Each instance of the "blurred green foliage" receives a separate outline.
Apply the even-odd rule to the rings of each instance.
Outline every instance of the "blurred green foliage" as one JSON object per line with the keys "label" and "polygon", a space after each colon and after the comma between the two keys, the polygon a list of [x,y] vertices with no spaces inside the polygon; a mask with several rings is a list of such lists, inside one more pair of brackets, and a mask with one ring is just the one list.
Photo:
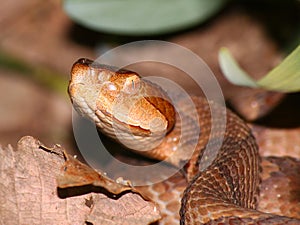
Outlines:
{"label": "blurred green foliage", "polygon": [[157,35],[182,30],[205,21],[219,11],[225,4],[228,0],[64,0],[63,6],[67,14],[78,23],[82,25],[97,31],[107,32],[122,35]]}
{"label": "blurred green foliage", "polygon": [[300,92],[300,45],[291,53],[277,66],[273,69],[266,75],[260,79],[256,81],[254,80],[239,66],[230,53],[228,49],[224,48],[220,50],[219,55],[219,60],[222,72],[231,83],[238,85],[259,88],[263,88],[269,90],[283,92]]}

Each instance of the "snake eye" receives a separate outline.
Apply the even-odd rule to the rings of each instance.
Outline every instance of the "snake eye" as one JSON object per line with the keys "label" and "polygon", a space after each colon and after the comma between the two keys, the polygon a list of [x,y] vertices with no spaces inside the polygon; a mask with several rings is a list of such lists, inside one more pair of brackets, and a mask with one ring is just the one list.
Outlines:
{"label": "snake eye", "polygon": [[126,94],[130,94],[132,95],[138,92],[140,88],[141,84],[140,78],[136,75],[132,75],[134,76],[127,77],[123,87],[123,92],[128,93]]}

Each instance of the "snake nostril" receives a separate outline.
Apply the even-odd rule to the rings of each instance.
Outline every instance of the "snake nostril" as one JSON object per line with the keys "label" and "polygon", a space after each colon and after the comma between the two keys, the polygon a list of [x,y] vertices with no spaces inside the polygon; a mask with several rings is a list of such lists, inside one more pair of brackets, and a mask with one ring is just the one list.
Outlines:
{"label": "snake nostril", "polygon": [[86,60],[86,58],[80,58],[80,59],[76,61],[79,63],[84,64]]}
{"label": "snake nostril", "polygon": [[89,65],[93,63],[93,61],[89,59],[85,58],[79,58],[81,59],[77,60],[77,63],[87,65]]}

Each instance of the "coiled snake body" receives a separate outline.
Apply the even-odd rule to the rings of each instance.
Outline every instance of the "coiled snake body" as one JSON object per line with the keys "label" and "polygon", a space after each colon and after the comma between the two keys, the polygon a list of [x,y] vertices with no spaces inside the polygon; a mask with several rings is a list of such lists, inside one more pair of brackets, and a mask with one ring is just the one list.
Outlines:
{"label": "coiled snake body", "polygon": [[[161,88],[149,82],[142,80],[136,73],[125,70],[120,70],[107,66],[101,65],[87,59],[80,59],[72,66],[69,94],[76,109],[96,123],[100,130],[112,138],[116,138],[115,129],[121,131],[123,136],[122,143],[135,151],[140,152],[140,147],[148,147],[147,151],[141,151],[146,155],[159,160],[165,160],[177,166],[187,163],[185,167],[189,183],[183,194],[180,212],[180,224],[300,224],[300,220],[257,211],[257,199],[259,194],[260,176],[261,169],[260,164],[261,160],[258,153],[258,147],[250,129],[243,120],[230,111],[216,104],[199,97],[193,97],[192,99],[198,115],[200,127],[200,137],[194,152],[188,161],[182,154],[174,154],[173,147],[177,145],[182,121],[178,117],[169,99]],[[216,156],[205,168],[201,168],[201,161],[209,140],[212,140],[209,147],[212,152],[217,152]],[[212,109],[218,114],[213,120],[211,114]],[[226,114],[226,123],[221,122]],[[214,144],[222,142],[221,146]],[[224,130],[223,134],[218,130]],[[210,157],[209,153],[206,157]]]}

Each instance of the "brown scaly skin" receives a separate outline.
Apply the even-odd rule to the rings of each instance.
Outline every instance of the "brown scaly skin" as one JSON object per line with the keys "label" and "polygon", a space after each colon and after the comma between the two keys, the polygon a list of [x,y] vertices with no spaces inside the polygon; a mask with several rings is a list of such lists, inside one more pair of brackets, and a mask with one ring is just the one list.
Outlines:
{"label": "brown scaly skin", "polygon": [[[260,212],[255,210],[257,204],[256,200],[258,196],[259,179],[260,167],[259,168],[260,161],[258,150],[255,140],[248,126],[239,118],[227,109],[227,124],[222,146],[214,162],[205,170],[196,175],[190,183],[184,193],[181,210],[180,209],[181,224],[277,224],[300,224],[300,220]],[[206,122],[210,120],[207,112],[204,107],[207,102],[198,100],[200,106],[198,109],[200,125],[205,126],[211,126]],[[219,110],[225,110],[214,104],[212,104]],[[214,138],[218,138],[218,132]]]}
{"label": "brown scaly skin", "polygon": [[[180,212],[181,216],[181,224],[203,224],[223,216],[237,215],[242,216],[242,212],[241,207],[252,212],[256,205],[259,181],[259,160],[258,149],[250,130],[244,122],[231,112],[228,109],[226,113],[227,118],[226,129],[224,134],[212,131],[213,139],[223,138],[222,147],[217,150],[218,154],[216,158],[208,168],[201,172],[196,174],[186,190],[182,202],[182,207]],[[202,128],[206,126],[211,127],[210,111],[205,106],[207,102],[202,100],[198,100],[197,105],[200,125]],[[215,104],[210,104],[220,113],[226,110]],[[208,133],[202,133],[199,139],[207,139]],[[218,120],[213,122],[218,124]],[[204,144],[204,149],[206,148],[206,144]],[[209,147],[214,149],[214,146]]]}
{"label": "brown scaly skin", "polygon": [[[193,155],[186,168],[190,182],[184,193],[180,212],[181,224],[300,224],[299,220],[260,212],[256,210],[259,185],[260,181],[260,159],[256,142],[248,126],[243,121],[230,111],[213,103],[208,103],[205,99],[194,97],[193,101],[197,109],[201,130],[199,142]],[[104,113],[112,121],[124,126],[124,132],[134,130],[135,134],[140,134],[145,137],[152,131],[145,128],[126,124],[125,121],[118,121],[113,114],[109,114],[108,109],[115,100],[110,100],[115,97],[99,88],[102,81],[113,83],[115,88],[122,97],[129,97],[121,91],[135,89],[134,97],[141,96],[133,105],[138,104],[139,107],[133,109],[133,116],[138,115],[138,109],[148,106],[155,107],[159,110],[151,109],[150,117],[154,115],[162,119],[161,124],[168,130],[173,127],[174,118],[169,118],[169,115],[176,115],[167,101],[161,100],[167,98],[162,90],[155,85],[140,80],[136,73],[128,71],[119,72],[109,66],[98,65],[87,59],[80,59],[73,66],[71,73],[72,77],[69,88],[69,93],[73,102],[84,115],[90,117],[105,134],[112,135],[106,130],[111,126],[106,117],[99,119]],[[164,139],[162,144],[150,151],[152,158],[164,159],[169,156],[168,146],[174,147],[177,143],[167,141],[177,135],[181,127],[181,121],[177,121],[175,126]],[[217,156],[207,167],[202,163],[201,158],[205,153],[208,158],[216,152]],[[187,159],[171,158],[170,162],[177,165]],[[212,108],[218,114],[212,122],[210,113]],[[223,126],[222,119],[225,114],[227,123]],[[90,68],[93,68],[94,77],[90,79],[91,73]],[[216,143],[222,142],[222,146],[219,150]],[[154,96],[160,96],[150,100],[146,96]],[[208,139],[213,141],[207,146]],[[225,134],[219,131],[225,128]]]}

